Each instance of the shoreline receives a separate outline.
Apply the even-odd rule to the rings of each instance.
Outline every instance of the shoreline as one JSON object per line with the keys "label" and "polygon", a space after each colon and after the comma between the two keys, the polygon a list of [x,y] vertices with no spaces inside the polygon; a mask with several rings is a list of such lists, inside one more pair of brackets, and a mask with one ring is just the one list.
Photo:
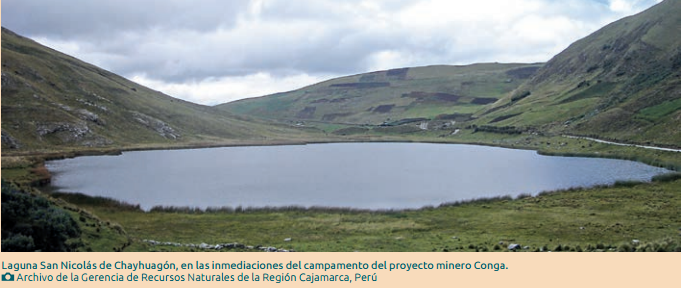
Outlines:
{"label": "shoreline", "polygon": [[[646,180],[636,180],[630,181],[622,180],[609,184],[600,184],[586,187],[580,186],[539,191],[532,194],[522,193],[516,196],[510,194],[487,197],[465,199],[426,205],[412,208],[388,208],[378,209],[356,208],[336,206],[305,206],[295,205],[242,207],[238,206],[195,207],[181,206],[165,206],[161,205],[139,210],[145,213],[172,211],[179,211],[193,213],[227,212],[234,213],[239,212],[246,213],[256,211],[286,211],[290,210],[303,211],[322,211],[335,210],[347,212],[368,212],[383,213],[428,210],[451,206],[456,206],[468,203],[497,201],[502,200],[510,200],[550,193],[600,188],[618,185],[625,182],[650,183],[651,179]],[[426,140],[427,141],[418,141],[407,139],[382,139],[378,141],[362,139],[347,139],[347,141],[324,141],[292,142],[264,143],[231,143],[227,144],[184,147],[170,147],[142,148],[138,147],[127,149],[116,150],[116,153],[104,153],[99,155],[118,155],[124,152],[137,151],[151,151],[196,149],[242,147],[289,146],[324,144],[362,143],[408,143],[469,145],[529,151],[533,151],[539,155],[563,157],[606,158],[634,161],[648,165],[655,166],[643,161],[637,161],[632,157],[616,157],[612,155],[602,155],[595,153],[576,154],[572,153],[557,153],[524,146],[517,146],[488,143],[483,143],[472,141],[463,142]],[[80,192],[61,192],[53,189],[53,185],[49,181],[40,185],[41,189],[55,192],[60,195],[67,194],[82,194],[87,197],[98,198],[105,198],[119,202],[123,205],[136,206],[113,198],[87,195]],[[83,156],[98,155],[94,153],[76,153],[63,158],[56,157],[44,159],[46,161]],[[660,175],[676,172],[677,170],[667,168],[668,172]],[[41,167],[45,167],[44,161]]]}

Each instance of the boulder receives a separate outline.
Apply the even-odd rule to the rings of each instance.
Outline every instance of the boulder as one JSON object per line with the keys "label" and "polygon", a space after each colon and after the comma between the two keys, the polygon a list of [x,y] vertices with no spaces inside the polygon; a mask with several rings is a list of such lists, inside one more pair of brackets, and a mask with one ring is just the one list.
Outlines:
{"label": "boulder", "polygon": [[508,246],[508,248],[509,250],[514,251],[522,248],[521,247],[521,246],[522,245],[513,243]]}

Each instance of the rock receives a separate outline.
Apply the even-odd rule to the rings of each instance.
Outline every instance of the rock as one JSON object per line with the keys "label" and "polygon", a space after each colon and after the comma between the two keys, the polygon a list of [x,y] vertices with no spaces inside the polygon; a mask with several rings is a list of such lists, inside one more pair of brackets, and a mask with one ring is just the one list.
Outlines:
{"label": "rock", "polygon": [[292,240],[292,238],[286,238],[285,237],[284,242],[291,242]]}
{"label": "rock", "polygon": [[66,135],[63,137],[64,142],[71,142],[81,138],[90,132],[89,127],[83,123],[52,122],[46,123],[40,123],[35,126],[37,126],[36,131],[39,136],[44,136],[61,132],[65,132]]}
{"label": "rock", "polygon": [[207,249],[211,246],[209,244],[205,243],[201,243],[200,245],[199,243],[199,248],[203,249]]}
{"label": "rock", "polygon": [[525,246],[524,245],[523,250],[528,250],[531,248],[529,246]]}
{"label": "rock", "polygon": [[165,138],[172,139],[176,139],[180,137],[180,134],[176,132],[173,128],[166,123],[160,120],[155,118],[136,111],[132,111],[133,119],[134,119],[146,127],[155,131],[161,136]]}
{"label": "rock", "polygon": [[636,239],[634,239],[633,241],[632,239],[632,244],[635,245],[639,245],[640,244],[640,240]]}
{"label": "rock", "polygon": [[509,250],[514,251],[516,250],[521,249],[521,245],[519,244],[510,244],[508,247]]}
{"label": "rock", "polygon": [[60,108],[68,112],[74,111],[72,110],[74,109],[69,106],[61,103],[60,103],[52,103],[58,106]]}
{"label": "rock", "polygon": [[1,134],[1,138],[2,144],[6,144],[9,149],[16,149],[20,148],[20,146],[19,142],[4,131],[2,131]]}
{"label": "rock", "polygon": [[98,115],[85,109],[80,109],[79,108],[78,113],[79,114],[81,119],[92,122],[96,124],[101,126],[105,126],[106,124],[104,120],[100,118],[99,117]]}
{"label": "rock", "polygon": [[266,250],[268,252],[276,252],[277,250],[277,248],[275,247],[267,247]]}

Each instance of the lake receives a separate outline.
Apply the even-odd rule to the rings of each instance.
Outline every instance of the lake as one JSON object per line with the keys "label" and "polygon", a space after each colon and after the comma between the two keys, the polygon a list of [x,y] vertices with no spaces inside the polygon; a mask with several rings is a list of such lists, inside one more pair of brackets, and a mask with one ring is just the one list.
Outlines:
{"label": "lake", "polygon": [[613,183],[618,180],[638,180],[649,181],[652,176],[670,171],[631,161],[593,158],[542,156],[533,151],[469,145],[412,143],[338,143],[289,146],[265,146],[123,152],[121,156],[92,156],[52,161],[45,164],[53,174],[52,184],[61,192],[79,192],[90,195],[107,197],[139,205],[146,210],[154,206],[207,207],[323,206],[365,209],[390,209],[417,208],[449,202],[487,197],[538,193],[544,191]]}

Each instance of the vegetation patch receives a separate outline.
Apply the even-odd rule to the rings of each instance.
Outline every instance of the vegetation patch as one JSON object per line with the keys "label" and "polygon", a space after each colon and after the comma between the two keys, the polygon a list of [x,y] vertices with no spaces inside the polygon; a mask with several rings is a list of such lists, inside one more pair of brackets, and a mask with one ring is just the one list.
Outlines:
{"label": "vegetation patch", "polygon": [[409,69],[410,68],[400,68],[398,69],[393,69],[389,70],[386,72],[386,76],[393,78],[396,80],[405,80],[407,76]]}
{"label": "vegetation patch", "polygon": [[539,66],[532,66],[528,67],[525,67],[517,68],[506,71],[506,75],[507,75],[514,78],[521,79],[528,79],[540,68],[542,67]]}
{"label": "vegetation patch", "polygon": [[472,99],[471,104],[480,105],[485,105],[489,104],[494,103],[499,99],[495,98],[489,98],[481,97],[477,97]]}
{"label": "vegetation patch", "polygon": [[329,114],[326,114],[322,117],[322,121],[327,121],[331,122],[335,120],[336,118],[350,116],[348,115],[353,115],[350,113],[333,113]]}
{"label": "vegetation patch", "polygon": [[403,97],[415,98],[420,102],[456,102],[458,101],[463,97],[458,95],[446,93],[434,93],[424,92],[414,91],[416,92],[411,92],[402,96]]}
{"label": "vegetation patch", "polygon": [[422,131],[418,126],[414,125],[401,125],[397,126],[385,126],[377,127],[371,130],[373,131],[380,134],[408,134]]}
{"label": "vegetation patch", "polygon": [[343,128],[333,131],[332,133],[336,135],[346,135],[363,134],[369,131],[370,131],[370,129],[361,127],[346,127],[348,128]]}
{"label": "vegetation patch", "polygon": [[681,180],[681,173],[677,172],[674,172],[670,173],[654,176],[651,180],[654,182],[672,182],[674,181]]}
{"label": "vegetation patch", "polygon": [[[573,95],[557,103],[558,104],[563,104],[580,100],[590,98],[610,96],[608,94],[612,91],[617,87],[617,83],[607,82],[601,82],[594,85],[585,85],[589,87],[588,88]],[[584,86],[586,82],[580,82],[580,88]]]}
{"label": "vegetation patch", "polygon": [[46,251],[50,252],[67,251],[73,251],[79,247],[79,243],[68,242],[69,239],[79,237],[81,233],[80,228],[67,212],[50,204],[48,200],[41,196],[28,194],[11,185],[3,180],[2,185],[2,252],[25,251]]}
{"label": "vegetation patch", "polygon": [[511,99],[512,102],[516,102],[521,100],[531,95],[531,92],[529,91],[522,91],[524,92],[517,93],[512,96]]}
{"label": "vegetation patch", "polygon": [[438,115],[433,119],[438,120],[447,120],[464,121],[468,121],[472,119],[473,114],[455,113],[451,114],[440,114]]}
{"label": "vegetation patch", "polygon": [[473,128],[473,133],[482,132],[494,133],[499,134],[520,134],[523,132],[514,126],[494,126],[484,125],[482,126],[478,126]]}
{"label": "vegetation patch", "polygon": [[391,84],[388,82],[362,82],[358,83],[345,83],[333,84],[329,86],[333,88],[355,89],[367,89],[374,88],[389,87]]}
{"label": "vegetation patch", "polygon": [[389,122],[381,124],[381,126],[396,126],[419,122],[427,121],[430,119],[424,118],[406,118],[408,119],[403,119],[391,122]]}
{"label": "vegetation patch", "polygon": [[517,116],[523,114],[521,113],[514,113],[516,114],[512,114],[500,116],[495,118],[488,123],[495,123],[503,121]]}
{"label": "vegetation patch", "polygon": [[391,104],[387,105],[380,105],[374,109],[373,108],[373,112],[378,113],[387,113],[391,111],[395,106],[394,104]]}
{"label": "vegetation patch", "polygon": [[655,121],[665,116],[675,112],[681,109],[681,98],[675,100],[666,102],[661,104],[643,109],[638,112],[637,115],[638,116],[651,121]]}
{"label": "vegetation patch", "polygon": [[[601,186],[587,189],[579,188],[541,193],[535,196],[525,195],[515,198],[503,197],[446,203],[436,208],[428,207],[414,210],[372,211],[335,208],[310,208],[292,207],[201,211],[165,208],[147,212],[124,210],[119,211],[82,204],[106,219],[122,224],[135,239],[153,239],[159,242],[186,243],[247,243],[256,247],[274,247],[298,251],[512,251],[507,248],[513,243],[520,244],[520,251],[681,251],[681,242],[678,238],[680,217],[676,208],[681,204],[681,196],[678,192],[681,181],[640,183],[633,186]],[[128,250],[199,251],[205,250],[184,246],[147,247],[132,245]]]}

